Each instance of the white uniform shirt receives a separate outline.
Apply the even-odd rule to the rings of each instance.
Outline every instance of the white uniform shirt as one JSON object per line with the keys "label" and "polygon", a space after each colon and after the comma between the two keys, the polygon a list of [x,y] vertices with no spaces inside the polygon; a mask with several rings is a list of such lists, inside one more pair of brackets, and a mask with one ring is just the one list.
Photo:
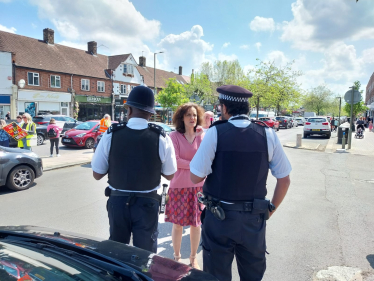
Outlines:
{"label": "white uniform shirt", "polygon": [[[97,173],[102,174],[107,174],[109,167],[109,163],[108,161],[111,144],[111,141],[113,133],[108,134],[107,130],[103,135],[97,147],[91,163],[92,170]],[[175,153],[173,144],[169,136],[164,137],[160,134],[159,141],[159,153],[162,164],[161,174],[168,175],[174,174],[177,170],[177,166]],[[136,130],[142,130],[147,128],[148,124],[147,120],[140,118],[132,118],[128,121],[127,126],[128,128]],[[161,185],[161,182],[160,185],[156,186],[152,191],[159,189]],[[109,185],[112,190],[116,190],[114,188]],[[138,191],[141,192],[151,192],[149,191]],[[126,190],[119,190],[123,191],[132,192]]]}
{"label": "white uniform shirt", "polygon": [[[198,150],[190,163],[190,171],[197,176],[203,178],[212,173],[212,169],[211,167],[215,156],[217,144],[217,129],[213,126],[211,129],[207,130]],[[290,163],[274,130],[270,128],[265,129],[267,141],[269,159],[269,167],[273,176],[277,178],[283,178],[290,174],[292,169]],[[228,121],[236,127],[244,128],[250,125],[250,121],[246,119],[230,120],[233,118],[239,116],[233,116]],[[246,115],[241,115],[247,117]]]}

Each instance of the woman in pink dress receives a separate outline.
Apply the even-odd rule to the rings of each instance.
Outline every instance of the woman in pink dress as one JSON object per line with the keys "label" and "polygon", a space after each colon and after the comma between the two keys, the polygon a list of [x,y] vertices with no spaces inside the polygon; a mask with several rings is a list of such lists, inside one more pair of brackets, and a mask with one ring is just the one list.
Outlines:
{"label": "woman in pink dress", "polygon": [[197,150],[203,138],[203,130],[201,126],[204,110],[196,104],[192,103],[186,103],[178,108],[173,117],[173,123],[176,128],[176,132],[171,132],[170,137],[174,145],[178,169],[170,183],[169,193],[168,191],[169,199],[166,206],[165,221],[173,223],[172,235],[172,239],[174,251],[174,260],[179,261],[181,257],[180,253],[183,230],[183,226],[190,226],[190,241],[191,245],[190,264],[193,268],[200,269],[196,259],[197,250],[199,245],[201,232],[201,223],[200,218],[201,212],[199,208],[203,207],[197,200],[197,192],[202,191],[203,182],[197,184],[193,184],[190,179],[190,169],[189,165]]}

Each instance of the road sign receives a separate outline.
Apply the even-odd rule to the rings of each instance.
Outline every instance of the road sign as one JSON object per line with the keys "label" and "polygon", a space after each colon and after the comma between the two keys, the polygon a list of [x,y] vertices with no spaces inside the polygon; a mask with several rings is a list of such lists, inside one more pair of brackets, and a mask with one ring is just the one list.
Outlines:
{"label": "road sign", "polygon": [[[361,101],[361,93],[359,91],[355,90],[354,93],[354,97],[353,104],[355,104]],[[352,90],[350,90],[346,92],[344,97],[345,101],[349,104],[351,104]]]}

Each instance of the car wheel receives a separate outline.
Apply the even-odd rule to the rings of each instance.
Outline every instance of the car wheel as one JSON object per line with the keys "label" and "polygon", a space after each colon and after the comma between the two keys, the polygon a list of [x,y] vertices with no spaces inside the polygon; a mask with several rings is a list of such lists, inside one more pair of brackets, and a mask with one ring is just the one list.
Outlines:
{"label": "car wheel", "polygon": [[279,125],[277,128],[277,131],[279,131]]}
{"label": "car wheel", "polygon": [[90,138],[88,138],[85,143],[85,148],[90,149],[92,149],[93,148],[95,143],[94,139]]}
{"label": "car wheel", "polygon": [[308,136],[308,134],[304,133],[303,136],[303,138],[307,138]]}
{"label": "car wheel", "polygon": [[33,169],[28,166],[24,165],[20,165],[12,169],[8,176],[7,183],[7,187],[10,189],[17,191],[28,189],[34,181],[35,175]]}
{"label": "car wheel", "polygon": [[326,136],[328,140],[329,139],[331,138],[331,134],[329,134]]}
{"label": "car wheel", "polygon": [[38,134],[37,137],[37,144],[38,146],[43,144],[44,142],[44,136],[40,134]]}

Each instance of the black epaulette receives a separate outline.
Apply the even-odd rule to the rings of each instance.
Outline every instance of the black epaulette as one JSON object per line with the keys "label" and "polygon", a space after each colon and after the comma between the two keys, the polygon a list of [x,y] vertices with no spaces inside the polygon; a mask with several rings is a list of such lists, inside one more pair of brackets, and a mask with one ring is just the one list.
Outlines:
{"label": "black epaulette", "polygon": [[260,120],[251,120],[252,123],[262,126],[269,128],[270,128],[266,123]]}
{"label": "black epaulette", "polygon": [[114,123],[107,129],[107,133],[109,134],[113,132],[117,131],[126,127],[127,123],[125,122],[121,122],[123,123]]}
{"label": "black epaulette", "polygon": [[163,136],[164,137],[166,137],[166,133],[162,127],[153,123],[148,123],[148,128]]}
{"label": "black epaulette", "polygon": [[221,124],[223,124],[229,121],[226,120],[218,120],[216,121],[212,124],[208,127],[210,128]]}

